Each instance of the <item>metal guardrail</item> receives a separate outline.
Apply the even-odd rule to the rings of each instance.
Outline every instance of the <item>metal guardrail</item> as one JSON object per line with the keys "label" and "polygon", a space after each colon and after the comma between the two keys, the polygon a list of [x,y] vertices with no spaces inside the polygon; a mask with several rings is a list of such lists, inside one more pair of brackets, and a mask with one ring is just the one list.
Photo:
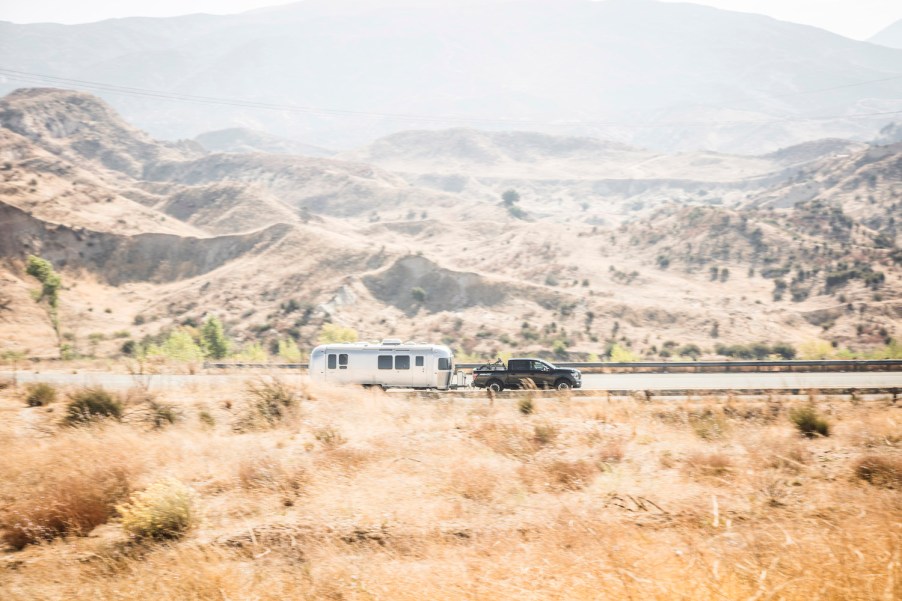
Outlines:
{"label": "metal guardrail", "polygon": [[[560,367],[570,367],[593,372],[629,372],[664,373],[684,371],[696,372],[769,371],[902,371],[902,360],[809,360],[787,361],[703,361],[681,362],[634,362],[626,363],[604,362],[563,362],[554,364]],[[304,370],[308,369],[308,363],[205,363],[203,368],[212,369],[244,368],[269,369],[293,369]],[[485,363],[459,363],[455,365],[459,369],[473,369]]]}

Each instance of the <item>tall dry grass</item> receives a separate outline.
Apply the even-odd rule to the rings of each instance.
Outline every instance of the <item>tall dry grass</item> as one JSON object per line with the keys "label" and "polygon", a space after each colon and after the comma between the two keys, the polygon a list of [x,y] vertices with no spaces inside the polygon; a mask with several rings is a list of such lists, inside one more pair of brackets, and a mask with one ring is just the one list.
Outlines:
{"label": "tall dry grass", "polygon": [[[896,484],[900,454],[897,409],[881,403],[842,404],[821,401],[834,427],[830,437],[808,439],[790,422],[788,406],[731,399],[726,410],[709,398],[679,406],[603,398],[543,399],[524,415],[515,400],[417,399],[374,391],[319,388],[285,379],[298,398],[290,417],[253,429],[236,428],[258,404],[242,387],[177,391],[160,401],[176,405],[183,419],[157,431],[129,421],[75,429],[58,427],[59,415],[0,392],[0,512],[8,549],[0,553],[0,598],[7,599],[309,599],[764,599],[885,600],[902,598],[902,494]],[[128,534],[116,509],[163,480],[177,480],[191,488],[196,525],[179,540],[162,544]],[[24,537],[29,523],[46,525]]]}

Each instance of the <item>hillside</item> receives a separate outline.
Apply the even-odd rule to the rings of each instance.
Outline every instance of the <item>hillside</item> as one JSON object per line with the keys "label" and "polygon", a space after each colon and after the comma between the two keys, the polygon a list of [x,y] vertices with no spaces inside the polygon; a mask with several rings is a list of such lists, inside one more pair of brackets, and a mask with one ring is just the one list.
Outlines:
{"label": "hillside", "polygon": [[[0,114],[16,116],[0,132],[4,194],[0,208],[1,335],[5,345],[48,356],[55,346],[48,319],[29,294],[38,283],[23,272],[28,253],[49,258],[65,280],[60,316],[72,345],[83,353],[91,339],[95,353],[115,354],[124,341],[149,339],[218,314],[237,347],[257,342],[270,349],[289,337],[309,349],[326,322],[354,328],[365,338],[397,337],[447,341],[459,352],[488,356],[507,350],[575,358],[605,354],[615,342],[649,358],[671,354],[674,347],[695,344],[710,354],[720,345],[824,339],[854,350],[873,349],[898,334],[900,275],[895,214],[900,210],[902,151],[898,146],[876,147],[828,139],[756,158],[698,153],[663,155],[601,140],[530,133],[410,132],[332,159],[264,153],[209,153],[195,144],[161,143],[129,125],[99,100],[81,93],[48,89],[20,91],[0,100]],[[520,199],[506,204],[500,196],[506,190],[517,189]]]}
{"label": "hillside", "polygon": [[902,20],[899,20],[878,33],[869,39],[870,42],[892,48],[902,48]]}
{"label": "hillside", "polygon": [[885,124],[885,116],[860,117],[902,109],[902,79],[886,79],[898,73],[902,50],[847,39],[815,28],[686,3],[570,0],[519,0],[511,2],[382,2],[375,4],[344,0],[337,2],[306,1],[230,16],[195,15],[163,19],[120,19],[75,26],[0,23],[0,54],[4,55],[2,93],[41,81],[51,85],[80,85],[99,94],[141,128],[166,139],[191,138],[217,129],[249,128],[317,147],[352,148],[402,130],[464,126],[498,130],[525,129],[560,135],[593,136],[666,151],[703,149],[756,154],[824,137],[865,138]]}

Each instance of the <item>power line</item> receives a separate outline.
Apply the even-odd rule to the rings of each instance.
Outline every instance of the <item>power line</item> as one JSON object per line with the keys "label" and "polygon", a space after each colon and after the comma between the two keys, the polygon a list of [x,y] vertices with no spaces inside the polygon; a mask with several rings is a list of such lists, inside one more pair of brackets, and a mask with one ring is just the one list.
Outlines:
{"label": "power line", "polygon": [[[581,120],[559,121],[408,114],[324,108],[179,93],[40,74],[0,67],[0,74],[12,80],[35,84],[72,86],[83,89],[122,95],[172,101],[315,115],[376,118],[437,123],[490,124],[512,126],[573,127],[630,127],[635,128],[698,127],[827,121],[839,119],[857,119],[902,114],[902,110],[802,118],[776,117],[764,119],[736,120],[725,120],[636,122]],[[767,97],[774,98],[805,95],[902,79],[902,74],[883,78]]]}

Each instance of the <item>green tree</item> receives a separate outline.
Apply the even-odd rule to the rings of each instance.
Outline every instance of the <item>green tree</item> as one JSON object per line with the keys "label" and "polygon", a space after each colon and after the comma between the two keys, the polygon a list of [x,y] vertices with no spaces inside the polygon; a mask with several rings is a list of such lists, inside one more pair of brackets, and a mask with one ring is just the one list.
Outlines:
{"label": "green tree", "polygon": [[411,295],[417,303],[423,303],[426,299],[426,293],[424,289],[420,287],[415,287],[411,289]]}
{"label": "green tree", "polygon": [[614,344],[610,351],[611,361],[617,363],[624,363],[635,362],[639,360],[639,356],[630,350],[625,348],[618,344]]}
{"label": "green tree", "polygon": [[57,344],[62,358],[63,346],[59,316],[59,291],[61,287],[61,278],[54,270],[52,264],[48,261],[30,254],[27,258],[26,273],[31,276],[36,278],[42,285],[40,293],[35,293],[35,300],[39,303],[45,301],[48,315],[57,338]]}
{"label": "green tree", "polygon": [[229,343],[224,333],[223,323],[215,316],[210,316],[202,326],[200,336],[203,349],[206,356],[217,360],[225,358],[228,354],[229,350]]}
{"label": "green tree", "polygon": [[324,324],[320,332],[318,339],[319,343],[323,344],[349,342],[356,342],[359,338],[357,331],[354,328],[344,327],[334,324]]}
{"label": "green tree", "polygon": [[171,332],[167,339],[160,346],[152,345],[147,349],[146,354],[149,357],[158,357],[168,359],[179,362],[190,363],[199,362],[203,360],[204,354],[203,350],[195,341],[191,334],[186,330],[181,328]]}
{"label": "green tree", "polygon": [[833,358],[834,350],[832,346],[828,341],[819,340],[810,340],[803,343],[799,346],[799,354],[802,359],[811,360],[821,360]]}
{"label": "green tree", "polygon": [[269,360],[269,356],[260,343],[254,343],[247,346],[239,353],[235,355],[235,357],[244,361],[260,363],[264,363]]}
{"label": "green tree", "polygon": [[518,192],[513,189],[509,189],[502,194],[502,199],[505,206],[510,207],[516,204],[520,200],[520,196]]}
{"label": "green tree", "polygon": [[278,341],[278,353],[281,358],[290,363],[299,363],[301,360],[301,352],[294,340],[290,338]]}

